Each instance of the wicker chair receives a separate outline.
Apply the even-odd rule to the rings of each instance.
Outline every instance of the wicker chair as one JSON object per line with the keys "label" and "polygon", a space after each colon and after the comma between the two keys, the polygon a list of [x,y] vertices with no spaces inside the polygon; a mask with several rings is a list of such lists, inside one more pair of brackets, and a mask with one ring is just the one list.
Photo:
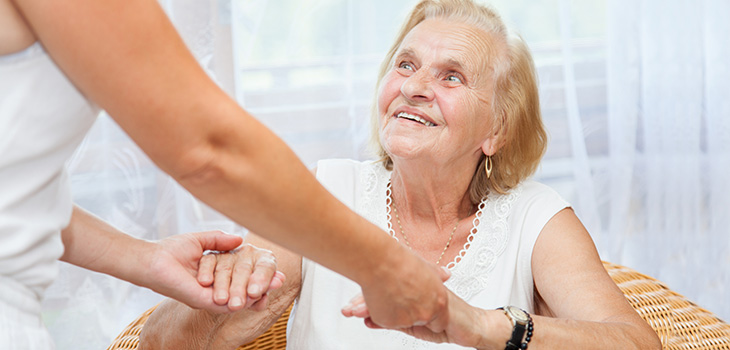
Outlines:
{"label": "wicker chair", "polygon": [[[253,341],[247,344],[241,346],[236,350],[284,350],[286,347],[286,332],[287,324],[292,306],[290,306],[275,323],[268,330]],[[139,336],[144,325],[149,316],[156,309],[156,305],[146,311],[126,327],[106,350],[136,350],[139,342]]]}
{"label": "wicker chair", "polygon": [[639,314],[658,334],[665,349],[673,350],[686,349],[710,350],[721,349],[730,350],[730,325],[722,321],[709,311],[698,306],[681,295],[671,290],[664,284],[652,278],[620,265],[604,262],[604,266],[613,280],[623,292],[630,303]]}
{"label": "wicker chair", "polygon": [[[708,350],[730,350],[730,325],[720,320],[710,312],[689,301],[684,297],[672,291],[661,282],[623,266],[604,262],[604,266],[609,274],[625,295],[630,303],[640,315],[659,335],[664,349],[673,350],[687,349]],[[286,348],[285,332],[291,306],[270,329],[251,343],[241,346],[237,350],[278,350]],[[144,313],[123,330],[107,350],[132,350],[137,348],[139,334],[146,320],[154,309],[154,307]]]}

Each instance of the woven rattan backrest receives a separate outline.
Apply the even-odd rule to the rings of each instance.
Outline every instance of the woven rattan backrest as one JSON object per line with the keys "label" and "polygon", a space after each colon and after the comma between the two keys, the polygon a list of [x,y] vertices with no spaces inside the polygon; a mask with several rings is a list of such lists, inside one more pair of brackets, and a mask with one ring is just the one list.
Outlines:
{"label": "woven rattan backrest", "polygon": [[710,312],[691,302],[681,295],[671,290],[661,282],[626,267],[604,261],[604,266],[611,277],[625,295],[628,301],[644,320],[656,331],[660,338],[664,349],[674,350],[685,349],[711,350],[724,349],[730,350],[730,325],[722,321]]}
{"label": "woven rattan backrest", "polygon": [[[652,278],[620,265],[604,262],[604,266],[613,280],[623,292],[630,303],[643,319],[647,321],[660,337],[664,349],[671,350],[689,349],[706,350],[730,350],[730,326],[719,319],[710,312],[696,305],[680,295],[672,291],[662,283]],[[282,350],[286,348],[285,332],[291,306],[269,330],[254,341],[238,348],[238,350]],[[139,335],[146,320],[154,309],[153,307],[127,326],[107,350],[137,350]]]}
{"label": "woven rattan backrest", "polygon": [[146,311],[126,327],[117,337],[107,349],[108,350],[133,350],[137,349],[139,341],[139,335],[146,321],[151,313],[155,310],[157,306],[154,306]]}

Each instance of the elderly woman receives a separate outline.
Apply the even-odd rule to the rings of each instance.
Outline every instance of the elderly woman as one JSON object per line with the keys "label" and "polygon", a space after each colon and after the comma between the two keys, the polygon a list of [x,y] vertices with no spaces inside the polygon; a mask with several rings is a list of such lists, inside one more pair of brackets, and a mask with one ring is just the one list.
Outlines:
{"label": "elderly woman", "polygon": [[[364,162],[333,160],[319,162],[315,175],[334,195],[422,257],[449,270],[451,276],[445,283],[450,290],[449,322],[444,331],[420,327],[398,330],[367,329],[358,318],[344,318],[339,311],[359,290],[358,285],[317,264],[251,236],[248,240],[274,250],[288,282],[270,295],[268,312],[247,311],[221,316],[193,310],[172,301],[164,303],[152,316],[142,334],[143,348],[200,348],[233,349],[260,334],[296,299],[289,325],[288,347],[294,349],[442,349],[467,347],[483,349],[660,349],[657,335],[633,310],[603,268],[591,238],[567,203],[548,187],[527,179],[535,170],[546,147],[546,134],[541,120],[535,74],[530,53],[521,39],[509,34],[496,12],[467,0],[424,0],[414,8],[384,61],[380,75],[373,126],[381,160]],[[345,315],[367,317],[366,305],[354,303],[341,310]],[[219,256],[220,266],[229,266],[236,256]],[[410,335],[430,341],[454,343],[440,345],[419,340]]]}

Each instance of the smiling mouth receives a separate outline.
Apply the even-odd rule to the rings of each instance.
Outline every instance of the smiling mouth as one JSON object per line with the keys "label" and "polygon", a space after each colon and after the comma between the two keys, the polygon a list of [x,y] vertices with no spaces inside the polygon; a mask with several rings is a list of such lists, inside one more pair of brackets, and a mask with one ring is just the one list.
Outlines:
{"label": "smiling mouth", "polygon": [[428,121],[418,116],[414,115],[404,112],[400,112],[395,115],[396,118],[401,118],[410,120],[418,122],[426,126],[435,126],[435,124]]}

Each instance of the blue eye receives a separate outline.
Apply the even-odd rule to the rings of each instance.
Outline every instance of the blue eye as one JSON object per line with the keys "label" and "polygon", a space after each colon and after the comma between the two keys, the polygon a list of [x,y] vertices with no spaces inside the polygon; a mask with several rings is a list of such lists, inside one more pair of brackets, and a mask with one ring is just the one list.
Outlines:
{"label": "blue eye", "polygon": [[463,83],[461,78],[455,75],[451,74],[447,76],[445,80],[449,81],[450,82],[459,83]]}
{"label": "blue eye", "polygon": [[401,62],[398,67],[402,69],[405,69],[413,71],[414,69],[414,68],[411,63],[404,61],[405,62]]}

